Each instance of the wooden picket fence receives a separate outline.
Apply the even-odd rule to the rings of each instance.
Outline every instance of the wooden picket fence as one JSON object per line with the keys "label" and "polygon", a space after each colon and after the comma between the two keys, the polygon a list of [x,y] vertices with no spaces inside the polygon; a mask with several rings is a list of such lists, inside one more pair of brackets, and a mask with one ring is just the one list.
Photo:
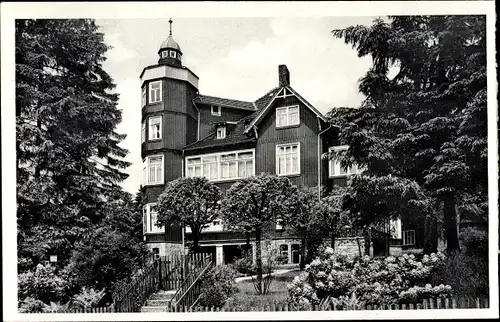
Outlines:
{"label": "wooden picket fence", "polygon": [[105,307],[94,307],[82,308],[84,307],[79,308],[75,308],[69,309],[67,313],[111,313],[115,312],[115,309],[113,303],[112,305]]}

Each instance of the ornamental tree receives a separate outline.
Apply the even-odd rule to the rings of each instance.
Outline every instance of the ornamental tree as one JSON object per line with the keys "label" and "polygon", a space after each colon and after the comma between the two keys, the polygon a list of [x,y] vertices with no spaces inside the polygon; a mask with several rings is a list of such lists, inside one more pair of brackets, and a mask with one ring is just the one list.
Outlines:
{"label": "ornamental tree", "polygon": [[463,208],[486,219],[487,209],[486,84],[486,39],[485,16],[390,16],[388,20],[376,19],[372,26],[355,26],[333,31],[333,36],[344,40],[346,44],[352,45],[360,57],[371,55],[373,66],[360,80],[359,89],[367,98],[359,109],[333,109],[329,115],[332,123],[341,126],[340,142],[350,146],[341,162],[348,164],[354,162],[366,169],[364,176],[385,177],[390,174],[399,181],[399,187],[405,191],[409,187],[417,185],[424,190],[425,195],[434,199],[441,204],[432,216],[424,216],[428,220],[435,221],[444,218],[448,252],[459,250],[456,208]]}
{"label": "ornamental tree", "polygon": [[244,232],[250,230],[255,233],[257,277],[257,292],[262,295],[265,291],[263,287],[263,276],[261,242],[263,232],[265,228],[279,220],[286,220],[287,215],[295,210],[296,204],[297,187],[293,185],[288,178],[265,174],[247,178],[240,180],[235,183],[227,190],[225,198],[222,201],[221,213],[224,225],[229,229]]}
{"label": "ornamental tree", "polygon": [[211,183],[207,178],[189,177],[179,178],[167,184],[164,191],[158,198],[158,216],[157,223],[166,227],[174,225],[188,226],[191,229],[193,242],[192,250],[196,252],[200,252],[199,239],[202,229],[208,224],[214,221],[219,215],[221,195],[220,189]]}

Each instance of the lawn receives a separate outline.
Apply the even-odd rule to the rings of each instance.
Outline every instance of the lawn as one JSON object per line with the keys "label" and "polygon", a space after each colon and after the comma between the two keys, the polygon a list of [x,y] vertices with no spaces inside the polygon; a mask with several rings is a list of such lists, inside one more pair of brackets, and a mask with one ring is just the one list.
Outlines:
{"label": "lawn", "polygon": [[228,299],[224,307],[225,309],[240,308],[263,307],[272,303],[286,303],[288,295],[287,284],[291,283],[295,276],[299,275],[300,271],[293,271],[274,276],[269,291],[266,295],[258,295],[251,280],[243,281],[236,284],[238,292]]}

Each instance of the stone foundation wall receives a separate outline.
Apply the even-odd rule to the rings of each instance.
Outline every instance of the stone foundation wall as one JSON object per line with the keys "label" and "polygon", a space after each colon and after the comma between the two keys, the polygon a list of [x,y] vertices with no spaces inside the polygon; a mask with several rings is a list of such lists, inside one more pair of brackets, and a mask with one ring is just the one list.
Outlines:
{"label": "stone foundation wall", "polygon": [[149,248],[152,252],[154,248],[158,248],[159,250],[159,256],[176,255],[184,254],[182,244],[174,243],[168,243],[164,242],[166,243],[149,243],[145,245]]}
{"label": "stone foundation wall", "polygon": [[359,255],[361,251],[361,257],[368,253],[365,250],[365,241],[363,237],[344,237],[340,238],[335,238],[335,251],[342,253],[344,252],[350,254],[355,255]]}

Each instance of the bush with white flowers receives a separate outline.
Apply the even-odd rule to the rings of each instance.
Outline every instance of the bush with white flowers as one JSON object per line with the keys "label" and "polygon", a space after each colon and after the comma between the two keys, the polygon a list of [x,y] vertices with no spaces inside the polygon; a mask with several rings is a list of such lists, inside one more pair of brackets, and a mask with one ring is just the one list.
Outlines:
{"label": "bush with white flowers", "polygon": [[340,307],[349,306],[355,299],[355,305],[382,305],[402,303],[415,303],[424,298],[449,296],[452,290],[449,285],[432,286],[428,283],[433,273],[439,270],[443,269],[445,257],[442,253],[424,255],[421,261],[417,260],[414,255],[404,255],[397,257],[390,256],[384,259],[373,259],[368,256],[361,258],[343,253],[336,253],[330,247],[319,251],[319,256],[306,266],[305,272],[295,278],[292,283],[288,285],[289,301],[302,307],[309,307],[320,303],[323,298],[330,297]]}

